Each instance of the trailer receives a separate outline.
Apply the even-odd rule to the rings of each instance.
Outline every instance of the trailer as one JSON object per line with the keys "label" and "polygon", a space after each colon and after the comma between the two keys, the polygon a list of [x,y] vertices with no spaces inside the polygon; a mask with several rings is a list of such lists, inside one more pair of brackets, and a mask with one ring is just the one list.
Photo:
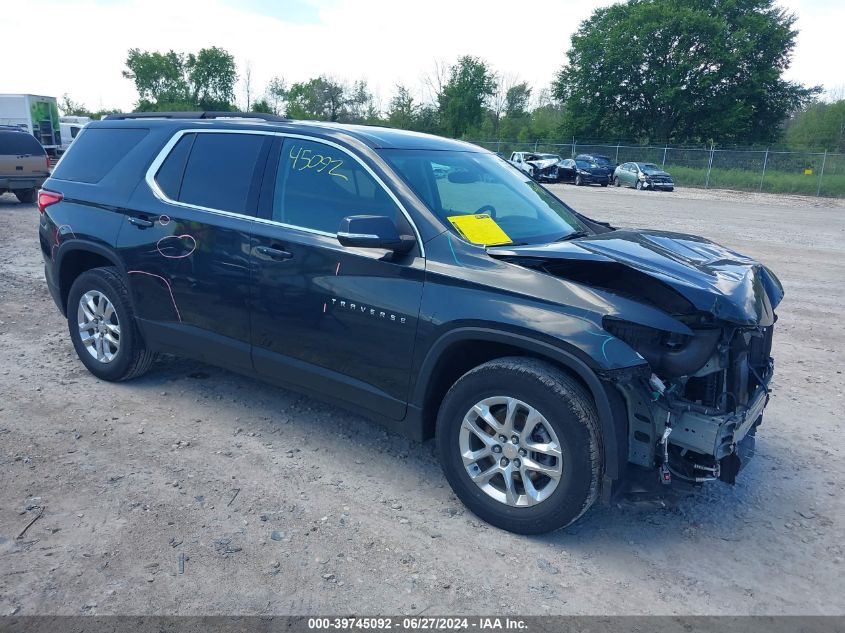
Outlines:
{"label": "trailer", "polygon": [[56,98],[47,96],[24,94],[0,94],[0,126],[9,126],[18,127],[25,130],[34,136],[50,155],[55,155],[61,151],[61,133],[60,120]]}

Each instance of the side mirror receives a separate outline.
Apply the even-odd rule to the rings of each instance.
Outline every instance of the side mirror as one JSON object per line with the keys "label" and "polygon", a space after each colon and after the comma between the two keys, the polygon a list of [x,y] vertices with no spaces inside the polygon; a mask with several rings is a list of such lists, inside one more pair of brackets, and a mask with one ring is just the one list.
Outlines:
{"label": "side mirror", "polygon": [[479,177],[476,172],[464,169],[456,169],[449,172],[447,178],[450,183],[461,184],[467,184],[474,183],[479,181]]}
{"label": "side mirror", "polygon": [[395,222],[390,218],[383,216],[365,215],[347,216],[341,221],[337,236],[339,243],[344,246],[366,248],[379,248],[402,253],[408,252],[415,243],[414,236],[400,235]]}

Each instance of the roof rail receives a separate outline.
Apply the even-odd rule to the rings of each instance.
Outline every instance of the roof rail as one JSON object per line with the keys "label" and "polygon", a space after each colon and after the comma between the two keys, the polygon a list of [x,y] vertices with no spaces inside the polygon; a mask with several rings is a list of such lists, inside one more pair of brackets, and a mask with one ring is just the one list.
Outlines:
{"label": "roof rail", "polygon": [[214,119],[223,118],[246,119],[254,119],[275,122],[286,122],[292,120],[290,119],[271,114],[248,112],[210,111],[197,111],[195,112],[146,112],[116,113],[105,116],[104,120],[150,119],[148,118],[161,119]]}

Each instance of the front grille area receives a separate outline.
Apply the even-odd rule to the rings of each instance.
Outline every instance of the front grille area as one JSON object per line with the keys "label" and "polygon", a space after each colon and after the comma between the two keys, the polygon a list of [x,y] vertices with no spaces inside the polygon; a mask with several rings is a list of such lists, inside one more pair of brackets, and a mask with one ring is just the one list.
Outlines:
{"label": "front grille area", "polygon": [[695,403],[724,412],[732,412],[747,405],[750,399],[760,386],[768,381],[772,368],[771,353],[773,326],[750,329],[742,329],[735,331],[729,342],[721,346],[721,369],[703,376],[692,377],[687,381],[684,392],[684,398]]}

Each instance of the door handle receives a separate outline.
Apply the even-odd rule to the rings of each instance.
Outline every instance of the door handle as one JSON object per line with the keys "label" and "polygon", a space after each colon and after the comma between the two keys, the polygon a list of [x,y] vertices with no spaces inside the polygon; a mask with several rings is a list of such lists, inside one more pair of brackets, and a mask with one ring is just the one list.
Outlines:
{"label": "door handle", "polygon": [[153,227],[154,223],[150,220],[134,216],[130,216],[126,219],[132,224],[141,229]]}
{"label": "door handle", "polygon": [[255,248],[257,252],[279,261],[290,259],[294,256],[289,252],[281,249],[265,246],[259,246]]}

